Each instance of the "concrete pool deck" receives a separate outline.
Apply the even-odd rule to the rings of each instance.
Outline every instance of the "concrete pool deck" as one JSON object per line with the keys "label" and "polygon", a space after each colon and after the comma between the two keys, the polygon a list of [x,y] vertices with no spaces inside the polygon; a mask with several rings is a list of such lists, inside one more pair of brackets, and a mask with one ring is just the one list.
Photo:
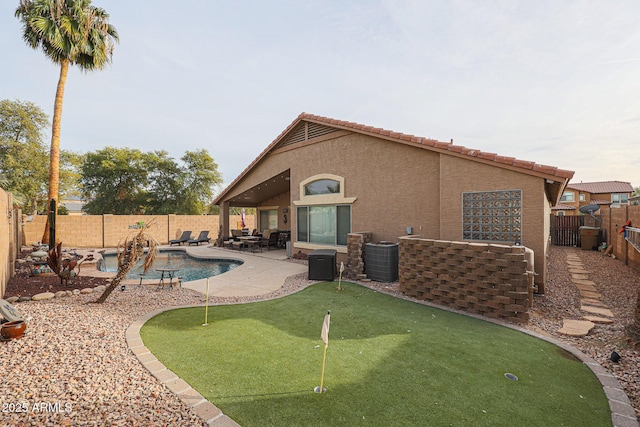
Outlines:
{"label": "concrete pool deck", "polygon": [[[286,251],[282,250],[264,251],[260,253],[248,253],[235,250],[217,248],[208,246],[186,247],[187,253],[195,257],[230,259],[243,261],[243,264],[220,275],[209,278],[209,297],[242,297],[263,295],[277,290],[282,287],[287,277],[303,273],[307,271],[308,266],[287,261]],[[207,278],[183,283],[184,288],[192,289],[202,293],[206,294]]]}
{"label": "concrete pool deck", "polygon": [[[164,245],[159,247],[160,250],[181,250],[196,258],[227,259],[242,261],[243,264],[220,275],[209,278],[209,297],[248,297],[264,295],[277,290],[282,287],[287,277],[307,272],[307,265],[288,262],[285,250],[273,250],[254,253],[228,249],[222,249],[211,245],[171,247]],[[184,288],[191,289],[206,295],[207,278],[183,283]],[[116,274],[112,272],[90,271],[84,269],[83,274],[109,279]],[[127,279],[122,282],[127,285],[133,285],[141,283],[139,279]],[[158,285],[158,279],[144,279],[141,284]],[[178,270],[176,277],[181,276]],[[173,285],[176,286],[176,278]]]}

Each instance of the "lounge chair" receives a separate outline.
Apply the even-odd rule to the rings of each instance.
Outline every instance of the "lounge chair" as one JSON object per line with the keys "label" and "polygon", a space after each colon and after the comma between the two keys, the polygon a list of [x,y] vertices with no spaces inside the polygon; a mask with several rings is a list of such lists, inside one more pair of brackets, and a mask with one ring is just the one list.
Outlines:
{"label": "lounge chair", "polygon": [[199,235],[196,239],[190,239],[187,241],[189,245],[194,245],[192,244],[198,245],[203,242],[207,244],[210,240],[210,237],[208,237],[209,231],[201,231]]}
{"label": "lounge chair", "polygon": [[171,240],[169,242],[171,247],[174,243],[180,245],[187,242],[191,239],[191,233],[193,233],[189,230],[183,232],[181,236],[177,239]]}

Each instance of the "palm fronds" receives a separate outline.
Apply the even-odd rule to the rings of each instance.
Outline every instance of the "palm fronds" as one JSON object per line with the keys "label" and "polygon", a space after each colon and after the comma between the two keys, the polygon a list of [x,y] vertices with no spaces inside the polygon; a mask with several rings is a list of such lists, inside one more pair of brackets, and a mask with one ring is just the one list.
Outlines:
{"label": "palm fronds", "polygon": [[[123,245],[119,245],[117,257],[118,269],[117,273],[103,293],[95,302],[98,303],[103,303],[117,286],[125,279],[127,274],[135,265],[140,260],[144,257],[143,272],[145,273],[153,265],[157,252],[158,242],[154,237],[147,233],[148,228],[152,225],[152,221],[148,223],[138,223],[139,230],[132,238],[126,237]],[[144,249],[148,246],[147,250]]]}

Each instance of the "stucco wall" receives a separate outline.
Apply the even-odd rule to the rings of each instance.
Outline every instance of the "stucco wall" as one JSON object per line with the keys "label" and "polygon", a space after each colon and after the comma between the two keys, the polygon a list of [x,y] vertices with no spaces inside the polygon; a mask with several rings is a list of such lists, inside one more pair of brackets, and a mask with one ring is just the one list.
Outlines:
{"label": "stucco wall", "polygon": [[[398,236],[404,235],[407,226],[414,227],[414,233],[425,233],[432,235],[438,232],[439,211],[437,203],[439,196],[438,181],[439,155],[393,142],[370,138],[360,134],[350,134],[336,139],[329,139],[317,144],[309,144],[300,149],[284,151],[267,157],[256,169],[256,175],[251,177],[251,184],[245,184],[232,194],[236,194],[269,177],[289,169],[291,178],[291,201],[300,200],[299,182],[315,175],[327,173],[345,177],[344,192],[345,197],[357,197],[352,206],[352,230],[371,229],[371,224],[375,224],[374,240],[398,241]],[[291,220],[291,231],[296,229],[295,214]]]}
{"label": "stucco wall", "polygon": [[[462,240],[462,193],[479,191],[522,190],[522,239],[521,244],[532,249],[535,255],[536,282],[540,286],[546,281],[545,270],[545,260],[548,243],[548,229],[549,215],[545,212],[549,204],[546,200],[543,179],[513,171],[450,156],[441,155],[441,196],[440,203],[443,208],[440,213],[441,217],[441,231],[439,239],[448,240]],[[423,236],[429,238],[433,236]]]}
{"label": "stucco wall", "polygon": [[[399,237],[406,235],[407,227],[412,227],[413,234],[432,239],[462,240],[462,192],[520,189],[523,193],[523,236],[522,243],[535,251],[536,283],[543,283],[545,279],[545,257],[548,233],[545,227],[547,203],[545,196],[544,179],[486,164],[424,149],[357,133],[339,132],[336,137],[328,136],[321,138],[319,142],[309,141],[274,151],[263,158],[227,197],[229,199],[273,176],[289,170],[291,204],[288,229],[296,231],[295,202],[301,199],[299,183],[315,175],[330,174],[344,177],[344,197],[353,198],[351,230],[367,230],[373,232],[373,241],[384,241],[398,242]],[[306,245],[295,245],[295,232],[291,234],[295,249]],[[346,248],[339,247],[339,251],[346,252]],[[284,206],[284,200],[277,205]]]}

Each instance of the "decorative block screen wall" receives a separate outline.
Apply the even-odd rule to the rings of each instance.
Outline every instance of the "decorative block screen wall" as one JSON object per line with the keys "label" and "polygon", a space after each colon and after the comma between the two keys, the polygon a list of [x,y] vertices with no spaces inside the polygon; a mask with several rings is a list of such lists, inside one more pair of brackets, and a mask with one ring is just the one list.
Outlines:
{"label": "decorative block screen wall", "polygon": [[529,319],[528,309],[531,296],[526,271],[525,248],[521,246],[446,241],[425,239],[414,237],[400,237],[399,285],[401,292],[408,296],[446,306],[463,311],[480,314],[487,317],[524,323]]}
{"label": "decorative block screen wall", "polygon": [[513,242],[522,242],[522,190],[508,190],[506,191],[472,192],[464,192],[462,196],[463,204],[463,240],[475,240]]}

